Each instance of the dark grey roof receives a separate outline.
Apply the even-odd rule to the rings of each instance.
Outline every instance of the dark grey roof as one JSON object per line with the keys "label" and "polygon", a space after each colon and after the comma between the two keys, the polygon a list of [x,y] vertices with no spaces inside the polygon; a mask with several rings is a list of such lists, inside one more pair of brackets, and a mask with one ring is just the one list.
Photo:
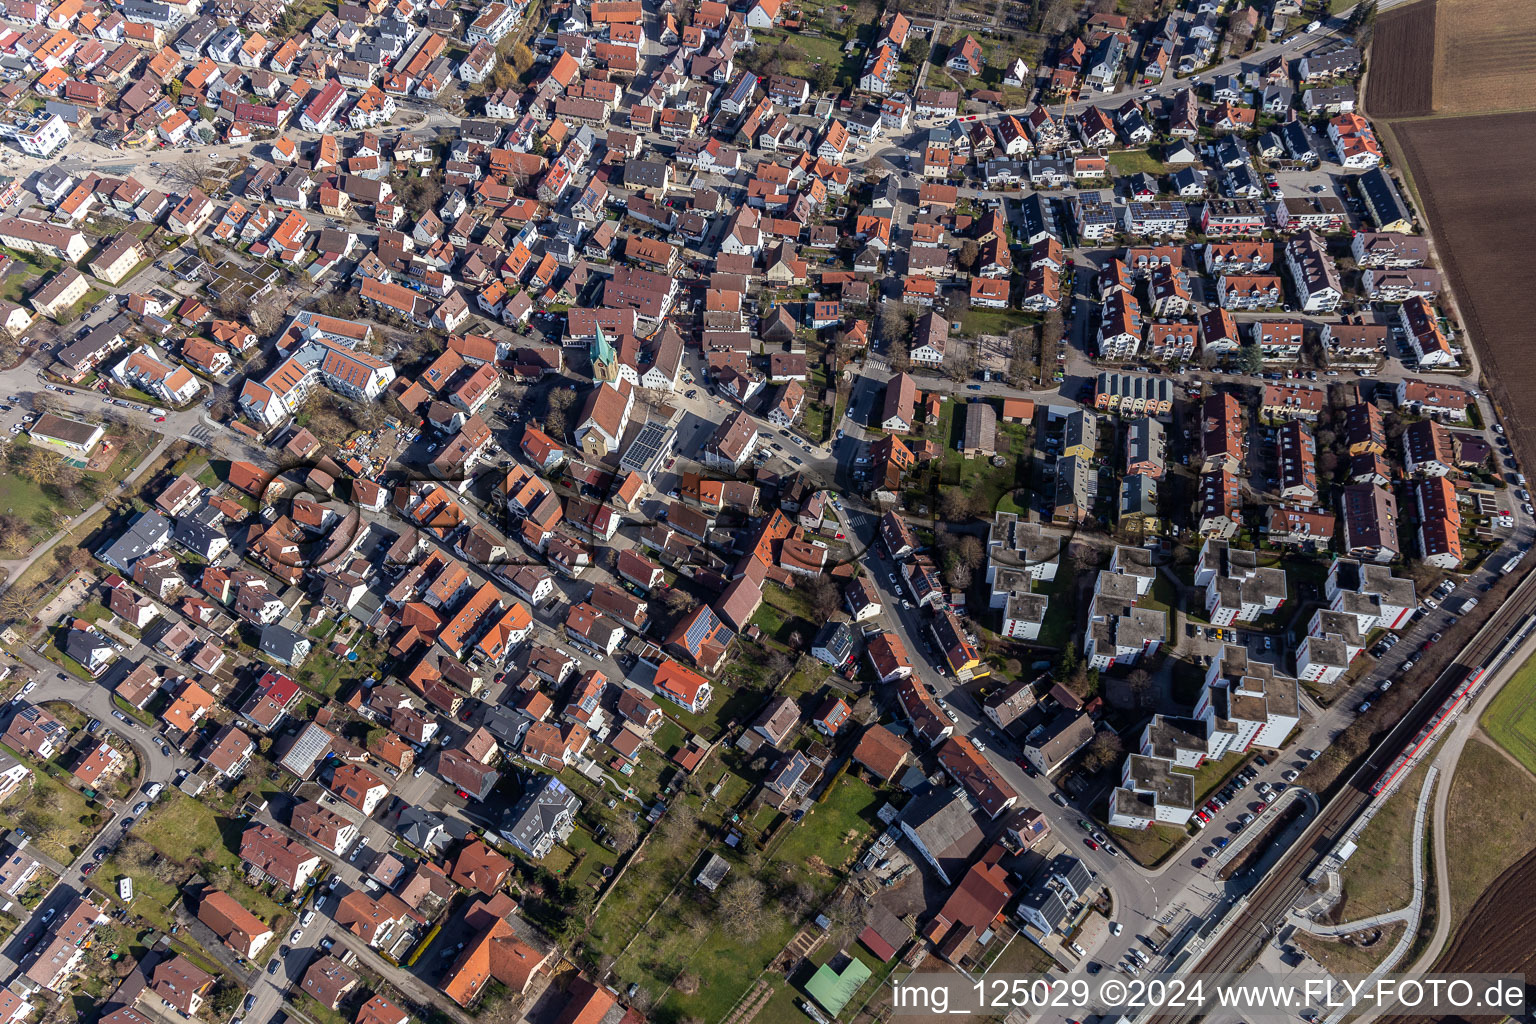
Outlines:
{"label": "dark grey roof", "polygon": [[1056,890],[1040,886],[1030,892],[1021,900],[1020,909],[1029,908],[1034,909],[1054,929],[1067,915],[1067,907]]}
{"label": "dark grey roof", "polygon": [[1053,877],[1059,879],[1063,884],[1070,888],[1076,897],[1081,898],[1093,883],[1095,875],[1083,863],[1079,858],[1066,854],[1060,854],[1052,861],[1050,872]]}
{"label": "dark grey roof", "polygon": [[397,834],[409,844],[422,851],[443,850],[452,843],[452,838],[445,830],[445,820],[442,815],[419,806],[408,806],[401,811],[397,823]]}
{"label": "dark grey roof", "polygon": [[560,780],[550,776],[541,786],[528,792],[510,811],[501,829],[501,834],[520,848],[531,851],[539,846],[551,833],[560,827],[562,818],[566,815],[574,816],[580,810],[581,802]]}
{"label": "dark grey roof", "polygon": [[97,556],[104,562],[124,572],[131,573],[134,566],[139,559],[161,547],[171,534],[171,523],[166,517],[155,511],[149,511],[140,514],[123,534],[100,551]]}
{"label": "dark grey roof", "polygon": [[260,650],[287,665],[292,665],[302,659],[299,649],[300,645],[308,643],[307,639],[300,634],[277,623],[270,623],[263,628],[260,640]]}
{"label": "dark grey roof", "polygon": [[227,539],[221,525],[224,515],[206,503],[177,521],[173,536],[176,543],[206,558],[210,557],[215,543],[221,539]]}
{"label": "dark grey roof", "polygon": [[1406,209],[1390,179],[1380,167],[1364,172],[1356,178],[1356,184],[1378,227],[1400,220],[1411,220]]}
{"label": "dark grey roof", "polygon": [[65,653],[83,666],[89,668],[96,654],[102,651],[110,652],[115,650],[107,640],[97,634],[78,629],[70,629],[66,636]]}
{"label": "dark grey roof", "polygon": [[1032,193],[1020,203],[1020,212],[1022,227],[1021,235],[1027,240],[1034,241],[1042,234],[1061,239],[1061,234],[1053,202],[1050,198],[1037,193]]}
{"label": "dark grey roof", "polygon": [[626,162],[624,166],[624,185],[629,186],[637,186],[645,188],[662,188],[667,179],[668,166],[665,162],[639,160]]}

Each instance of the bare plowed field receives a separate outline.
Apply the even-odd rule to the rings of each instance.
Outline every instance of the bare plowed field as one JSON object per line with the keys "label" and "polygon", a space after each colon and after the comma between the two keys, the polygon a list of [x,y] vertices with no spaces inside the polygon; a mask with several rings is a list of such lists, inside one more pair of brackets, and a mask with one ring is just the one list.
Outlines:
{"label": "bare plowed field", "polygon": [[1431,226],[1447,276],[1481,360],[1485,379],[1524,442],[1521,453],[1536,452],[1536,296],[1524,256],[1529,240],[1536,237],[1536,205],[1529,200],[1536,174],[1536,111],[1478,117],[1411,120],[1394,124],[1395,137],[1412,172],[1426,222]]}
{"label": "bare plowed field", "polygon": [[1371,116],[1390,118],[1428,114],[1433,110],[1434,76],[1425,70],[1434,67],[1437,0],[1424,1],[1396,8],[1378,17],[1371,46],[1371,63],[1366,82],[1365,105]]}
{"label": "bare plowed field", "polygon": [[[1437,0],[1434,18],[1435,58],[1434,62],[1433,105],[1438,113],[1469,114],[1536,107],[1536,21],[1529,0]],[[1378,41],[1372,51],[1382,52]]]}
{"label": "bare plowed field", "polygon": [[[1514,865],[1496,880],[1475,904],[1445,953],[1435,964],[1432,973],[1490,973],[1536,974],[1536,916],[1528,910],[1536,900],[1536,854],[1531,854]],[[1384,1018],[1383,1024],[1451,1024],[1462,1018],[1442,1016],[1403,1015]]]}

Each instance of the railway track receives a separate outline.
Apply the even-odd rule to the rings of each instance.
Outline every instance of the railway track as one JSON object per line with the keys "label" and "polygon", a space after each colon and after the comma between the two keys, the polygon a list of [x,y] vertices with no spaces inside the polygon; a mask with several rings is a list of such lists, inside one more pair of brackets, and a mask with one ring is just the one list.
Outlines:
{"label": "railway track", "polygon": [[[1399,769],[1399,756],[1417,741],[1418,735],[1467,678],[1480,670],[1499,647],[1536,609],[1536,572],[1525,577],[1465,647],[1366,759],[1298,840],[1251,893],[1239,917],[1191,967],[1191,972],[1231,979],[1242,972],[1274,934],[1275,927],[1306,887],[1306,876],[1335,846],[1372,798],[1380,780]],[[1141,1024],[1181,1024],[1197,1019],[1198,1013],[1167,1012],[1146,1018]]]}

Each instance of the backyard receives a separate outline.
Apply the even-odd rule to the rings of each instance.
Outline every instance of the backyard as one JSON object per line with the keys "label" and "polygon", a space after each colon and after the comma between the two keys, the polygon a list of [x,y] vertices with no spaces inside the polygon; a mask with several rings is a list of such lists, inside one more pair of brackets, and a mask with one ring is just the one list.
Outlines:
{"label": "backyard", "polygon": [[234,852],[247,823],[234,819],[220,817],[206,804],[172,790],[144,815],[136,829],[137,836],[165,858],[204,876],[216,887],[226,891],[249,910],[279,931],[288,916],[279,899],[265,891],[247,885],[240,877],[240,857]]}
{"label": "backyard", "polygon": [[[784,824],[762,852],[750,838],[736,849],[697,844],[697,831],[675,836],[664,821],[647,846],[647,855],[632,866],[593,921],[588,940],[597,950],[615,957],[613,971],[625,983],[638,982],[667,1014],[720,1020],[800,929],[800,922],[764,906],[753,926],[723,925],[707,894],[690,884],[692,874],[707,852],[718,852],[732,864],[726,885],[743,876],[754,876],[766,891],[788,894],[797,913],[809,913],[830,895],[843,876],[845,867],[874,829],[879,796],[858,778],[845,775],[833,783],[831,791],[796,825]],[[722,797],[745,795],[745,785],[722,786]],[[724,798],[715,805],[726,818],[732,817],[733,801]],[[732,773],[726,781],[741,781]]]}
{"label": "backyard", "polygon": [[327,652],[325,643],[317,639],[307,663],[294,674],[294,679],[308,690],[326,698],[335,698],[353,683],[371,676],[376,678],[382,674],[380,667],[387,653],[386,645],[370,632],[362,632],[354,642],[353,651],[357,656],[355,660],[332,656]]}
{"label": "backyard", "polygon": [[[946,403],[945,411],[950,413],[948,421],[949,435],[941,440],[943,452],[936,484],[940,487],[956,487],[969,496],[971,508],[988,519],[1005,498],[1028,483],[1031,449],[1028,424],[998,421],[996,436],[996,457],[1002,460],[1002,465],[993,465],[993,458],[978,456],[967,458],[956,446],[964,440],[966,413],[952,413],[955,403]],[[959,406],[968,411],[976,403],[967,403]]]}
{"label": "backyard", "polygon": [[[33,787],[30,793],[18,791],[0,810],[0,827],[24,830],[32,844],[44,854],[65,864],[71,863],[86,847],[103,822],[101,812],[91,806],[81,794],[33,765]],[[17,756],[22,763],[31,765],[29,758]]]}

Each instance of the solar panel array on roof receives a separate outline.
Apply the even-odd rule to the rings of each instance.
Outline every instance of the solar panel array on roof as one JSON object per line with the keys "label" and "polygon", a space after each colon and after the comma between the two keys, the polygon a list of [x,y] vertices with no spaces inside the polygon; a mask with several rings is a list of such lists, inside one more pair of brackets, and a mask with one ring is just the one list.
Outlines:
{"label": "solar panel array on roof", "polygon": [[672,431],[663,424],[648,422],[641,429],[624,453],[620,462],[621,469],[638,473],[647,478],[655,471],[657,462],[672,448],[675,439]]}

